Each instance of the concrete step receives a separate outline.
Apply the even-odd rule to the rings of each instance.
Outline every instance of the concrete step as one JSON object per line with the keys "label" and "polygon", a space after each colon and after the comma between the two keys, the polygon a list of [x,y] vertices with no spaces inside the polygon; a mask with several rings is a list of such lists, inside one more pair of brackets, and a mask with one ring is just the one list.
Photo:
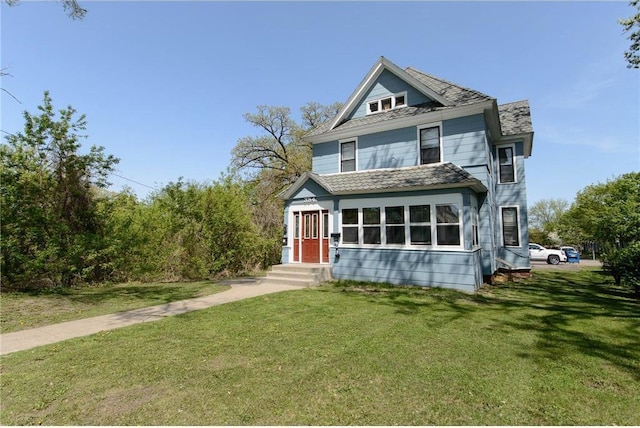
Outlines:
{"label": "concrete step", "polygon": [[290,285],[308,287],[317,285],[321,283],[332,279],[331,271],[331,267],[327,265],[305,264],[287,264],[283,265],[275,265],[270,268],[265,278],[261,280],[261,284],[273,284]]}

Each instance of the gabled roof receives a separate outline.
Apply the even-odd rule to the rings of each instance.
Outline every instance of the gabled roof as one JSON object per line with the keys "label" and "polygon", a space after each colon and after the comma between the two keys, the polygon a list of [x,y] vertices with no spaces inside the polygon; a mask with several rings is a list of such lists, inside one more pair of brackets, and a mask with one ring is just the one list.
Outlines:
{"label": "gabled roof", "polygon": [[289,199],[310,179],[314,181],[329,193],[333,195],[339,195],[389,192],[414,190],[469,187],[478,192],[487,192],[486,187],[477,179],[463,169],[451,163],[440,163],[400,168],[378,169],[346,173],[324,174],[305,173],[289,188],[278,196],[283,199]]}
{"label": "gabled roof", "polygon": [[386,70],[403,80],[428,97],[436,101],[444,106],[451,106],[451,102],[416,78],[382,56],[381,56],[352,94],[334,119],[329,122],[328,131],[336,128],[356,107],[362,96],[374,85],[377,78]]}
{"label": "gabled roof", "polygon": [[[494,98],[480,92],[461,86],[410,67],[403,70],[384,57],[380,57],[376,63],[350,97],[338,114],[331,120],[317,127],[306,135],[307,138],[321,135],[333,131],[343,131],[354,128],[377,124],[396,119],[409,118],[431,112],[446,110],[486,102],[495,102]],[[366,92],[374,85],[376,80],[385,69],[389,71],[434,101],[422,104],[395,109],[373,115],[347,120],[349,116],[355,109]]]}

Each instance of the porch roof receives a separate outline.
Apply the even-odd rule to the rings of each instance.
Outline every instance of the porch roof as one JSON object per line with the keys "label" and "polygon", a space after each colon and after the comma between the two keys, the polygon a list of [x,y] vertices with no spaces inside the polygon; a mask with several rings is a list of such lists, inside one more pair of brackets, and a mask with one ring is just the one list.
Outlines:
{"label": "porch roof", "polygon": [[402,191],[468,187],[478,192],[486,192],[487,188],[479,180],[463,169],[450,162],[438,164],[431,164],[400,168],[378,169],[353,172],[329,174],[317,174],[310,172],[304,173],[294,184],[278,196],[283,199],[290,199],[310,178],[332,195],[341,195],[371,193],[382,193]]}

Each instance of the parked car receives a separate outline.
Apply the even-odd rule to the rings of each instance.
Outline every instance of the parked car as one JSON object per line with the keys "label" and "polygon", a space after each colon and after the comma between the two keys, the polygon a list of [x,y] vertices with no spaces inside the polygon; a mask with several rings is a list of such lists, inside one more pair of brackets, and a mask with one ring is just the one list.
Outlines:
{"label": "parked car", "polygon": [[567,257],[569,263],[579,263],[580,261],[580,255],[578,251],[573,247],[569,246],[562,246],[561,245],[560,250],[564,252]]}
{"label": "parked car", "polygon": [[552,249],[548,249],[538,244],[530,243],[529,246],[529,256],[531,260],[541,260],[545,261],[549,264],[556,265],[562,262],[567,262],[567,255],[561,250]]}

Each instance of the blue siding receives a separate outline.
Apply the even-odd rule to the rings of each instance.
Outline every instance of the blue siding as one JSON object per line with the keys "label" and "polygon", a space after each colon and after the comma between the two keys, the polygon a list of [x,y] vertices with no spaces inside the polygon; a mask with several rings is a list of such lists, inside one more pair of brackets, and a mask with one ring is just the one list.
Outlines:
{"label": "blue siding", "polygon": [[[530,268],[530,262],[528,256],[528,216],[525,173],[523,146],[522,142],[515,143],[515,156],[514,160],[515,164],[517,181],[515,183],[501,184],[497,183],[498,165],[497,158],[495,161],[495,167],[494,176],[496,177],[495,192],[495,208],[496,240],[499,248],[496,255],[519,268]],[[502,241],[501,206],[519,206],[520,247],[513,247],[503,248]],[[494,147],[493,153],[494,159],[497,155]]]}
{"label": "blue siding", "polygon": [[339,248],[339,259],[332,258],[334,277],[338,279],[350,279],[364,281],[382,282],[401,285],[438,286],[458,289],[466,291],[474,291],[483,283],[477,264],[478,258],[475,252],[418,251],[412,250],[390,249]]}
{"label": "blue siding", "polygon": [[448,120],[443,122],[443,160],[446,162],[451,162],[462,167],[487,164],[488,160],[486,152],[487,143],[485,121],[483,115],[474,115]]}
{"label": "blue siding", "polygon": [[417,165],[417,131],[415,127],[410,127],[361,136],[358,140],[358,171],[383,168],[393,168]]}
{"label": "blue siding", "polygon": [[366,116],[366,106],[369,101],[377,100],[391,95],[406,91],[409,105],[416,105],[430,101],[430,99],[398,77],[385,69],[381,74],[371,88],[365,95],[348,119],[362,117]]}
{"label": "blue siding", "polygon": [[333,141],[331,142],[321,143],[313,145],[312,172],[320,174],[339,173],[338,166],[339,168],[339,150],[337,141]]}
{"label": "blue siding", "polygon": [[310,179],[289,199],[293,200],[306,198],[317,197],[329,196],[328,192],[314,181]]}

